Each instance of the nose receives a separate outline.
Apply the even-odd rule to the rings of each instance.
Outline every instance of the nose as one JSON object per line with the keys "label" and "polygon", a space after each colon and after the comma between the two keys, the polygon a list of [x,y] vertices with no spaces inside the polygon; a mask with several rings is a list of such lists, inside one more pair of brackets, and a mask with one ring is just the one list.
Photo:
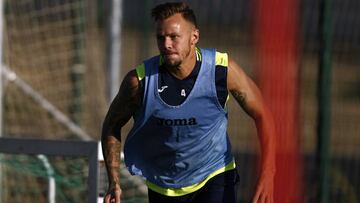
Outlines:
{"label": "nose", "polygon": [[166,49],[171,49],[172,47],[172,41],[170,37],[165,37],[165,41],[164,44]]}
{"label": "nose", "polygon": [[163,37],[162,39],[157,42],[159,42],[159,46],[167,50],[171,49],[172,47],[172,43],[173,45],[171,38],[169,37]]}

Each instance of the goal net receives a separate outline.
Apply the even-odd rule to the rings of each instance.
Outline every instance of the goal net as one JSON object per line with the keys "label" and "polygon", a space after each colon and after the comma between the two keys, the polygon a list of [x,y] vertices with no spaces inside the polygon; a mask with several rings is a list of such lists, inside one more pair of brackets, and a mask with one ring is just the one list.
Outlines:
{"label": "goal net", "polygon": [[102,67],[102,58],[96,54],[101,48],[97,39],[97,26],[95,7],[91,5],[93,1],[77,0],[22,0],[16,1],[4,0],[4,27],[3,64],[6,68],[4,90],[4,134],[14,137],[35,137],[53,139],[70,139],[75,138],[74,125],[80,127],[89,137],[97,138],[106,105],[103,81],[104,72]]}
{"label": "goal net", "polygon": [[[1,191],[0,202],[47,202],[51,203],[60,202],[88,202],[90,203],[103,202],[103,197],[107,189],[106,181],[106,176],[103,162],[99,161],[99,146],[98,142],[90,141],[86,142],[80,141],[65,141],[22,139],[0,138],[0,164],[1,178],[0,185]],[[147,192],[142,180],[138,177],[130,176],[123,166],[121,170],[123,195],[122,193],[122,202],[129,203],[147,203]]]}
{"label": "goal net", "polygon": [[[102,121],[105,116],[107,106],[105,86],[104,37],[104,27],[100,20],[100,14],[104,15],[99,1],[81,0],[4,0],[3,29],[3,59],[2,63],[3,89],[3,130],[2,137],[6,137],[26,139],[67,140],[98,140]],[[42,202],[46,202],[50,194],[49,188],[50,178],[56,189],[55,198],[56,202],[87,202],[89,190],[87,186],[89,161],[83,156],[62,156],[63,151],[59,150],[59,154],[46,156],[41,153],[29,154],[25,152],[14,154],[0,151],[0,202]],[[143,182],[137,178],[130,176],[123,167],[122,172],[123,191],[123,202],[135,202],[139,203],[146,199]],[[107,189],[107,181],[104,165],[100,162],[99,169],[100,177],[96,196],[101,197]]]}
{"label": "goal net", "polygon": [[67,141],[59,141],[24,139],[20,139],[0,138],[0,162],[2,175],[1,182],[1,202],[49,202],[53,203],[58,202],[97,202],[97,179],[98,175],[97,142]]}

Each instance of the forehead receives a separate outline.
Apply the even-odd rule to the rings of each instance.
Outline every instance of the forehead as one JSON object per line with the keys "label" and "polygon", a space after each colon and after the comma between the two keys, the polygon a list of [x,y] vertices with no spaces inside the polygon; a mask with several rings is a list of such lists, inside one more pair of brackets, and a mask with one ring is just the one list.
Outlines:
{"label": "forehead", "polygon": [[181,14],[176,14],[172,16],[171,16],[168,18],[156,22],[156,30],[158,33],[161,32],[168,32],[175,31],[179,32],[188,30],[193,28],[194,26],[189,22],[183,18]]}

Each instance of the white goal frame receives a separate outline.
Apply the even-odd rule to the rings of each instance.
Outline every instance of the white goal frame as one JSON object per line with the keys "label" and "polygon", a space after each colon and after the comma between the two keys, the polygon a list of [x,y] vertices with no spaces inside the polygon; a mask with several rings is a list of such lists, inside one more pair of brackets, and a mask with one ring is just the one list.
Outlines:
{"label": "white goal frame", "polygon": [[20,139],[6,138],[2,137],[0,140],[0,153],[15,154],[20,154],[37,155],[41,154],[45,155],[64,156],[77,156],[84,157],[88,158],[89,162],[89,169],[87,181],[88,195],[88,203],[97,203],[98,193],[98,142],[94,141],[67,141],[49,140],[27,139]]}

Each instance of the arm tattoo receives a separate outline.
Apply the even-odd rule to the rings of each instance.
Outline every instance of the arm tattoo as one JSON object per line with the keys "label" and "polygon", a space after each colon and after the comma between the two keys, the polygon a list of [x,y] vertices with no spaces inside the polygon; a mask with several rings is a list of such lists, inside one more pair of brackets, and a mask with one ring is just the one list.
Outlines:
{"label": "arm tattoo", "polygon": [[131,117],[137,109],[141,103],[139,99],[141,95],[139,93],[139,86],[134,80],[134,73],[130,72],[124,80],[125,80],[121,86],[118,94],[115,98],[111,105],[103,123],[102,136],[103,153],[109,181],[110,187],[120,183],[120,167],[121,161],[120,157],[121,147],[121,129],[127,122]]}
{"label": "arm tattoo", "polygon": [[240,91],[235,90],[231,92],[234,97],[239,104],[243,107],[247,106],[246,105],[247,96],[245,92],[242,92]]}
{"label": "arm tattoo", "polygon": [[121,163],[120,156],[121,146],[121,142],[117,140],[106,140],[105,155],[104,153],[106,167],[108,172],[109,183],[112,184],[120,184],[120,173],[119,175],[120,169],[120,161]]}

